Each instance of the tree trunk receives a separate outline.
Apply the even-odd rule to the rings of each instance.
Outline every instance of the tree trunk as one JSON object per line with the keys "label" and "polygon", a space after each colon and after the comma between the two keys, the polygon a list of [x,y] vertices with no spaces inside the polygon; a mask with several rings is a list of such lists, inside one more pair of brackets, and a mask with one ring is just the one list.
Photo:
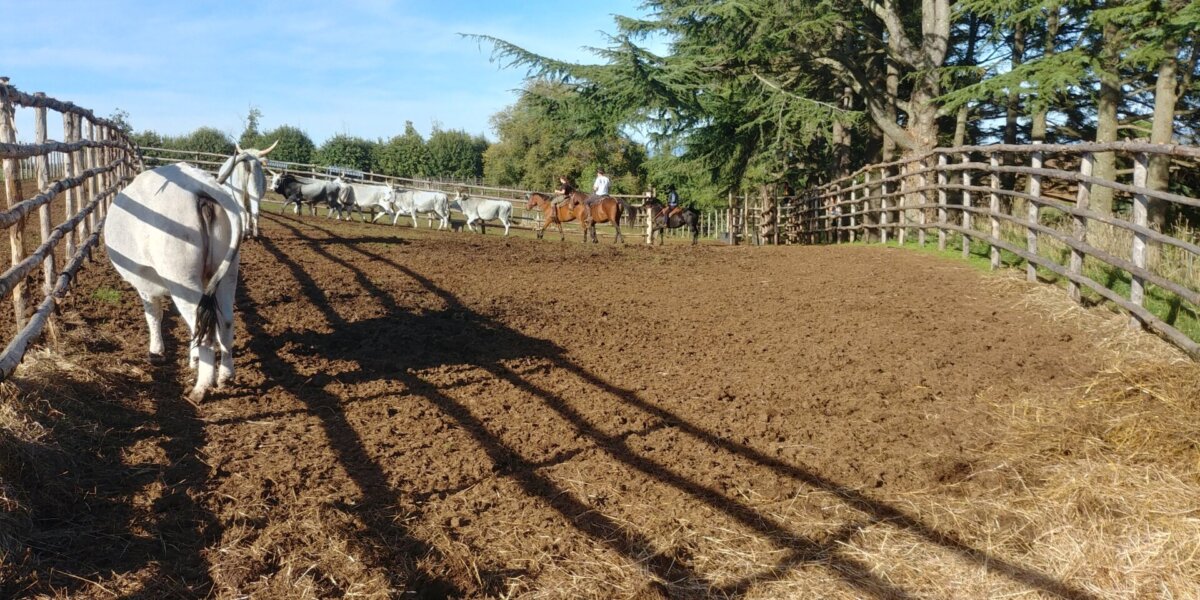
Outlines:
{"label": "tree trunk", "polygon": [[[1013,145],[1017,143],[1017,134],[1020,100],[1020,96],[1016,88],[1009,91],[1005,106],[1006,115],[1003,136],[1003,144]],[[1011,68],[1016,69],[1022,64],[1025,50],[1025,35],[1024,24],[1018,22],[1014,28],[1012,38],[1012,47]],[[1006,189],[1013,190],[1017,183],[1016,174],[1006,173],[1001,175],[1002,186]],[[1006,205],[1010,205],[1013,211],[1022,212],[1023,201],[1019,199],[1010,199],[1006,197],[1002,202]],[[1019,160],[1019,155],[1007,153],[1004,161],[1009,164]]]}
{"label": "tree trunk", "polygon": [[[1003,140],[1004,144],[1017,144],[1017,130],[1019,113],[1020,97],[1018,90],[1014,89],[1009,91],[1006,103],[1006,116]],[[1023,63],[1025,47],[1025,37],[1024,24],[1017,23],[1013,32],[1011,67],[1015,70]]]}
{"label": "tree trunk", "polygon": [[[895,100],[899,94],[899,69],[892,60],[885,58],[886,68],[886,99],[887,97],[886,118],[892,123],[896,123],[898,115]],[[884,137],[882,153],[884,162],[894,161],[897,157],[897,141],[884,130]]]}
{"label": "tree trunk", "polygon": [[[967,46],[964,54],[963,61],[964,66],[976,66],[976,60],[975,56],[979,35],[980,20],[976,14],[971,12],[969,18]],[[966,143],[969,112],[969,103],[964,103],[957,112],[953,146],[961,146]]]}
{"label": "tree trunk", "polygon": [[[1102,46],[1100,57],[1100,93],[1097,106],[1097,128],[1095,142],[1100,143],[1117,141],[1118,125],[1117,112],[1122,99],[1118,69],[1117,43],[1118,29],[1116,25],[1110,22],[1104,26]],[[1115,181],[1116,171],[1115,154],[1111,152],[1097,153],[1095,157],[1094,177]],[[1113,190],[1105,186],[1093,186],[1090,204],[1093,210],[1104,213],[1113,213]]]}
{"label": "tree trunk", "polygon": [[[853,143],[853,137],[852,130],[848,128],[835,123],[835,131],[841,128],[841,137],[838,148],[837,165],[838,173],[839,177],[849,175],[852,166],[851,153],[851,147]],[[843,110],[850,110],[853,105],[852,89],[847,85],[843,90],[840,106]]]}
{"label": "tree trunk", "polygon": [[[864,98],[869,116],[882,131],[907,151],[918,151],[933,148],[937,141],[937,119],[939,106],[933,100],[940,95],[940,71],[947,55],[950,33],[950,0],[921,0],[919,37],[915,43],[909,36],[904,8],[893,3],[862,0],[863,6],[881,21],[887,32],[887,50],[889,62],[918,75],[913,80],[908,100],[899,98],[898,84],[900,72],[897,73],[897,92],[879,90],[877,82],[868,80],[865,71],[853,61],[826,56],[821,61],[832,66],[843,78],[843,82],[852,86]],[[893,105],[908,114],[903,128],[889,112]],[[889,77],[886,85],[891,88],[893,78]]]}
{"label": "tree trunk", "polygon": [[[1177,101],[1177,44],[1171,40],[1166,40],[1162,46],[1166,56],[1159,66],[1158,75],[1155,91],[1155,102],[1150,143],[1167,144],[1173,140],[1175,109]],[[1170,157],[1166,155],[1153,155],[1150,159],[1147,177],[1147,185],[1150,189],[1164,191],[1168,189]],[[1148,219],[1151,226],[1160,231],[1166,231],[1169,221],[1169,202],[1157,199],[1151,199],[1148,208]]]}
{"label": "tree trunk", "polygon": [[[1048,110],[1048,100],[1043,94],[1039,94],[1041,97],[1032,115],[1030,135],[1033,142],[1046,142]],[[1047,32],[1043,50],[1043,60],[1054,55],[1056,51],[1059,26],[1059,9],[1058,5],[1052,5],[1048,14],[1046,25]]]}

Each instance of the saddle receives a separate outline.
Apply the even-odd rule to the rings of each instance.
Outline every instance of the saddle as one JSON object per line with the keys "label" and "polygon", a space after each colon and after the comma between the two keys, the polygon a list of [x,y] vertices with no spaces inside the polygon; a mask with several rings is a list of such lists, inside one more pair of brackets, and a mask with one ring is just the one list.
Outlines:
{"label": "saddle", "polygon": [[584,206],[592,206],[598,204],[603,198],[607,197],[606,195],[590,194],[584,201]]}
{"label": "saddle", "polygon": [[658,216],[662,217],[665,221],[669,221],[670,218],[683,212],[684,208],[678,205],[674,207],[665,206],[660,212]]}

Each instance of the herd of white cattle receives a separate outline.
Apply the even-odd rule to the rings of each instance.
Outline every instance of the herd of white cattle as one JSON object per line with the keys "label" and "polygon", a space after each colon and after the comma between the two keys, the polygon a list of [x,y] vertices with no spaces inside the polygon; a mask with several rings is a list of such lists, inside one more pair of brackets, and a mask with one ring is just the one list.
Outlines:
{"label": "herd of white cattle", "polygon": [[[278,193],[299,212],[302,204],[307,204],[314,215],[318,202],[328,205],[328,216],[350,217],[356,209],[365,221],[367,212],[374,212],[373,221],[390,214],[394,226],[401,215],[410,215],[415,228],[419,213],[440,218],[439,230],[448,227],[450,200],[445,192],[399,189],[391,186],[314,180],[274,172],[268,187],[263,161],[277,144],[263,150],[237,148],[236,153],[222,164],[216,177],[188,163],[177,163],[142,172],[116,196],[109,210],[104,233],[107,254],[119,274],[139,292],[149,330],[149,359],[156,364],[165,361],[161,325],[165,300],[170,299],[190,329],[189,365],[198,376],[188,398],[199,403],[214,386],[219,388],[233,379],[233,313],[242,239],[258,236],[259,208],[268,188]],[[471,198],[460,192],[453,198],[471,230],[489,220],[500,220],[508,235],[513,205],[507,201]]]}

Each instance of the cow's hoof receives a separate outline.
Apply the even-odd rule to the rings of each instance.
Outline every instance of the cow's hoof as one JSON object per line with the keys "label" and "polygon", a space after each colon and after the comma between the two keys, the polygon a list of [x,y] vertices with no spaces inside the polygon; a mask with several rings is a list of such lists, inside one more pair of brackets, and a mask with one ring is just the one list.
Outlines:
{"label": "cow's hoof", "polygon": [[207,388],[194,388],[186,397],[187,400],[194,405],[198,405],[204,400],[207,393]]}
{"label": "cow's hoof", "polygon": [[163,354],[149,353],[148,356],[148,361],[151,365],[158,366],[164,365],[166,363],[166,359]]}

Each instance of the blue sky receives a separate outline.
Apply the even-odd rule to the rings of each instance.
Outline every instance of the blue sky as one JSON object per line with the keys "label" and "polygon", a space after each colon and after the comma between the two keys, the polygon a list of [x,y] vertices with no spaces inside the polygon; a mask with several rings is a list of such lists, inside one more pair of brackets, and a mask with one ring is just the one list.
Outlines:
{"label": "blue sky", "polygon": [[[495,140],[488,118],[515,101],[526,71],[490,62],[492,46],[458,36],[459,32],[493,35],[547,56],[579,62],[599,61],[586,47],[602,47],[616,30],[613,15],[644,16],[639,0],[494,0],[359,0],[348,2],[314,2],[290,0],[137,2],[129,0],[78,2],[0,0],[0,19],[5,25],[0,41],[0,74],[25,93],[41,91],[109,117],[117,108],[127,112],[133,128],[178,136],[211,125],[235,137],[241,133],[250,106],[261,110],[263,130],[286,124],[303,128],[317,145],[340,132],[373,140],[402,133],[407,119],[426,137],[436,123],[443,129],[460,129]],[[31,138],[30,116],[18,113],[19,138]]]}

